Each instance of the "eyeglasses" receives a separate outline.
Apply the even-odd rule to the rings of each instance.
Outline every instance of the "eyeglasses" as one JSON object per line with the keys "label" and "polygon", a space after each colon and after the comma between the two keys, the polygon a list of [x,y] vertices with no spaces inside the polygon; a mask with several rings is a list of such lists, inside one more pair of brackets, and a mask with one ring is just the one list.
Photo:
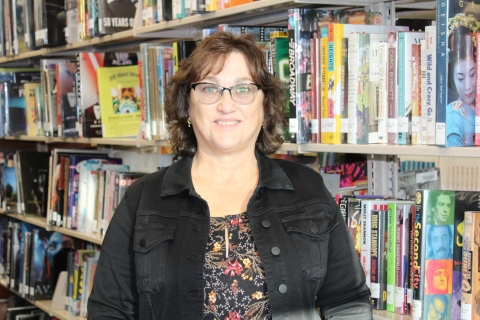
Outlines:
{"label": "eyeglasses", "polygon": [[228,90],[234,102],[239,105],[249,105],[254,102],[260,86],[256,84],[252,83],[241,83],[227,88],[216,84],[204,82],[196,83],[190,85],[190,89],[194,89],[197,99],[200,103],[207,104],[213,104],[219,101],[223,94],[224,90]]}

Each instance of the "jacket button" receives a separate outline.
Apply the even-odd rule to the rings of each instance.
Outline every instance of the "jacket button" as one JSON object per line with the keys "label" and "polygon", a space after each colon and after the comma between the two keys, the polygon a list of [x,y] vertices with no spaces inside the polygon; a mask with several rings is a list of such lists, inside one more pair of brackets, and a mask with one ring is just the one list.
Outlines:
{"label": "jacket button", "polygon": [[278,288],[279,293],[282,293],[283,294],[287,292],[287,286],[285,284],[281,284]]}
{"label": "jacket button", "polygon": [[144,238],[143,237],[140,241],[139,245],[142,247],[145,247],[147,243],[147,240]]}
{"label": "jacket button", "polygon": [[260,199],[260,195],[258,191],[256,194],[256,198],[259,199]]}
{"label": "jacket button", "polygon": [[262,226],[266,228],[269,228],[271,225],[270,221],[267,220],[263,220],[262,222]]}
{"label": "jacket button", "polygon": [[320,230],[319,229],[317,225],[312,225],[310,229],[312,231],[310,232],[316,233]]}
{"label": "jacket button", "polygon": [[277,247],[272,247],[271,250],[272,255],[276,256],[280,254],[280,249]]}

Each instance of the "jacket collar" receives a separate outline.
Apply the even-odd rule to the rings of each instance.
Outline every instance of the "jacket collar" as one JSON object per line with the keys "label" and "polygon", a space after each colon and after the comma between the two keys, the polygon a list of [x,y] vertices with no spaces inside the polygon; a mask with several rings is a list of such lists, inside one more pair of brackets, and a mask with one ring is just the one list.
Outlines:
{"label": "jacket collar", "polygon": [[[161,196],[166,196],[178,194],[185,190],[194,190],[191,174],[191,170],[193,158],[194,157],[186,156],[181,158],[178,162],[173,163],[168,169],[165,175],[162,188]],[[260,176],[258,186],[259,188],[264,187],[270,189],[277,189],[294,190],[293,185],[277,162],[263,155],[255,150],[255,154],[259,168]]]}

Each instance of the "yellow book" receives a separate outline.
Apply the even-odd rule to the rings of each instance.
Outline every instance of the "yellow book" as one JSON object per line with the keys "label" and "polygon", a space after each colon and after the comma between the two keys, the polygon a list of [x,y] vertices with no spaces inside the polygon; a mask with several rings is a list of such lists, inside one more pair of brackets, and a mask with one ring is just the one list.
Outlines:
{"label": "yellow book", "polygon": [[116,67],[102,67],[98,68],[97,73],[98,87],[100,106],[102,118],[102,132],[104,138],[121,137],[136,136],[139,130],[142,114],[140,100],[140,90],[138,68],[137,64],[132,66]]}
{"label": "yellow book", "polygon": [[328,121],[328,89],[327,66],[328,42],[328,38],[320,38],[321,50],[321,97],[322,101],[321,106],[321,143],[329,143],[330,138],[330,134],[327,127]]}
{"label": "yellow book", "polygon": [[42,85],[39,83],[24,83],[24,90],[25,108],[27,131],[27,136],[37,136],[38,130],[38,115],[36,105],[35,93],[36,87]]}

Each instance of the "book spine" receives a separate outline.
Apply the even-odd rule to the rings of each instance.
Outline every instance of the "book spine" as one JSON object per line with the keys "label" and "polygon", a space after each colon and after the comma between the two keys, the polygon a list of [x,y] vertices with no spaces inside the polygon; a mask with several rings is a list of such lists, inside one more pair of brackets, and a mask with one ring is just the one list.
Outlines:
{"label": "book spine", "polygon": [[[345,144],[348,142],[348,110],[349,78],[348,80],[349,75],[348,70],[349,70],[348,61],[348,38],[344,37],[341,44],[341,101],[340,120],[338,128],[340,137],[340,143]],[[347,122],[345,120],[345,113],[346,115]]]}
{"label": "book spine", "polygon": [[[387,107],[388,113],[387,123],[388,145],[398,145],[398,129],[397,106],[397,53],[395,45],[388,48],[387,81],[388,85],[387,86],[388,101]],[[389,38],[393,33],[393,37],[397,35],[395,33],[389,32]]]}
{"label": "book spine", "polygon": [[[480,302],[478,297],[480,286],[480,246],[478,241],[472,241],[473,248],[472,263],[472,293],[476,293],[472,297],[472,309],[473,320],[480,320]],[[480,222],[480,212],[477,211],[472,212],[473,218],[473,224],[472,222],[474,237],[473,239],[478,238],[480,231],[479,220]]]}
{"label": "book spine", "polygon": [[422,120],[421,97],[420,95],[421,91],[421,85],[422,81],[421,74],[421,44],[414,43],[411,46],[412,53],[411,60],[412,61],[411,66],[412,77],[411,90],[411,103],[412,107],[411,116],[411,145],[418,145],[422,144]]}
{"label": "book spine", "polygon": [[412,267],[411,273],[412,275],[412,310],[411,312],[412,320],[418,320],[423,319],[424,304],[425,272],[426,244],[426,230],[423,229],[427,227],[426,222],[426,215],[424,211],[424,205],[425,207],[425,211],[428,201],[428,193],[424,190],[418,190],[416,194],[416,211],[413,220],[413,229],[411,261]]}
{"label": "book spine", "polygon": [[295,49],[297,44],[295,40],[299,38],[298,32],[298,28],[295,28],[297,24],[298,20],[299,13],[299,9],[289,9],[288,13],[289,21],[292,20],[294,25],[289,24],[288,28],[289,50],[289,85],[290,83],[289,92],[289,109],[290,111],[288,121],[289,119],[289,128],[290,136],[289,143],[297,143],[298,137],[297,139],[300,118],[297,117],[296,96],[296,91],[297,83],[299,80],[296,72],[297,68],[296,63],[296,54]]}
{"label": "book spine", "polygon": [[317,105],[318,97],[316,87],[317,89],[317,75],[318,69],[316,56],[318,49],[316,40],[319,35],[315,32],[310,40],[311,77],[311,99],[310,103],[311,113],[311,130],[309,142],[312,143],[319,143],[318,128],[318,111]]}
{"label": "book spine", "polygon": [[407,71],[410,67],[407,59],[411,59],[407,51],[407,32],[398,32],[398,39],[397,43],[398,51],[397,67],[398,85],[398,89],[397,93],[398,95],[397,116],[398,134],[398,138],[397,143],[400,145],[406,145],[409,139],[407,139],[408,133],[407,101],[408,92],[407,87],[407,81],[408,76]]}
{"label": "book spine", "polygon": [[480,33],[477,32],[476,37],[476,73],[476,87],[475,110],[475,128],[474,145],[476,146],[480,146],[480,42],[479,44],[480,38]]}
{"label": "book spine", "polygon": [[436,60],[437,56],[436,53],[437,47],[436,26],[425,26],[426,40],[425,44],[426,48],[426,90],[425,94],[426,114],[426,145],[436,145],[436,115],[437,111],[436,106],[436,83],[437,79],[436,74]]}
{"label": "book spine", "polygon": [[420,48],[420,94],[421,104],[418,106],[421,110],[421,144],[426,146],[427,142],[427,105],[426,101],[427,91],[427,83],[426,76],[427,68],[426,45],[426,39],[421,41]]}
{"label": "book spine", "polygon": [[379,48],[379,69],[378,102],[378,143],[383,144],[387,144],[388,140],[387,127],[388,113],[387,109],[388,103],[388,67],[388,43],[380,43]]}
{"label": "book spine", "polygon": [[357,108],[357,115],[356,117],[357,125],[356,144],[368,144],[369,126],[369,113],[371,108],[370,105],[370,81],[369,76],[370,70],[369,57],[370,37],[370,33],[361,33],[358,38],[358,42],[357,65],[359,69],[357,88],[356,102]]}
{"label": "book spine", "polygon": [[[369,288],[371,285],[371,278],[370,274],[371,266],[371,219],[372,205],[376,207],[376,204],[372,204],[372,201],[361,201],[362,214],[361,219],[361,264],[365,273],[366,277],[366,283]],[[372,208],[375,209],[375,207]]]}
{"label": "book spine", "polygon": [[331,91],[329,82],[329,97],[331,97],[331,102],[329,114],[329,118],[331,118],[333,122],[333,144],[340,144],[340,136],[342,101],[344,101],[342,93],[342,44],[344,36],[343,25],[334,23],[333,26],[333,34],[329,34],[329,46],[331,41],[333,42],[332,46],[332,50],[328,53],[333,52],[333,63],[329,63],[329,71],[333,72],[333,79]]}
{"label": "book spine", "polygon": [[380,232],[379,228],[380,216],[379,211],[375,208],[371,212],[371,264],[370,275],[371,303],[373,308],[377,309],[381,309],[381,302],[382,296],[380,290],[379,276],[380,272],[379,265],[379,260],[383,253],[379,251],[379,244],[383,239],[379,232]]}
{"label": "book spine", "polygon": [[358,43],[359,33],[353,33],[348,36],[348,89],[347,112],[342,112],[342,137],[344,134],[344,123],[346,118],[347,128],[347,142],[350,144],[357,144],[357,109],[356,98],[358,93],[359,83],[356,82],[359,80],[359,69],[357,66],[358,61],[357,57],[358,51]]}
{"label": "book spine", "polygon": [[436,49],[436,84],[435,88],[436,102],[435,106],[436,108],[436,128],[435,133],[436,145],[441,146],[446,146],[446,121],[447,101],[448,79],[448,61],[449,57],[448,44],[448,10],[450,1],[446,0],[437,0],[436,19],[437,26],[436,41],[437,44]]}
{"label": "book spine", "polygon": [[141,98],[143,102],[142,104],[143,106],[142,111],[144,115],[145,130],[143,131],[145,132],[144,136],[145,140],[152,140],[152,133],[153,135],[152,124],[151,111],[149,83],[148,56],[148,44],[141,44],[140,48],[141,56],[141,65],[139,65],[139,72],[141,72],[141,82],[142,94]]}
{"label": "book spine", "polygon": [[387,245],[387,295],[386,310],[391,312],[395,312],[395,291],[397,274],[396,261],[397,248],[396,243],[397,230],[396,225],[396,208],[397,204],[394,202],[390,202],[388,205],[387,218],[387,225],[388,227],[387,232],[388,236]]}
{"label": "book spine", "polygon": [[328,38],[324,37],[320,39],[321,51],[321,111],[320,115],[321,117],[321,124],[320,122],[321,130],[321,143],[328,143],[330,135],[330,129],[328,117],[328,105],[329,101],[328,96],[328,85],[327,81],[328,77]]}
{"label": "book spine", "polygon": [[463,240],[462,259],[462,285],[461,320],[469,320],[473,319],[472,307],[474,299],[473,296],[474,292],[473,289],[474,282],[472,281],[474,269],[473,270],[474,257],[479,255],[474,253],[474,239],[475,235],[473,226],[474,212],[465,211]]}

